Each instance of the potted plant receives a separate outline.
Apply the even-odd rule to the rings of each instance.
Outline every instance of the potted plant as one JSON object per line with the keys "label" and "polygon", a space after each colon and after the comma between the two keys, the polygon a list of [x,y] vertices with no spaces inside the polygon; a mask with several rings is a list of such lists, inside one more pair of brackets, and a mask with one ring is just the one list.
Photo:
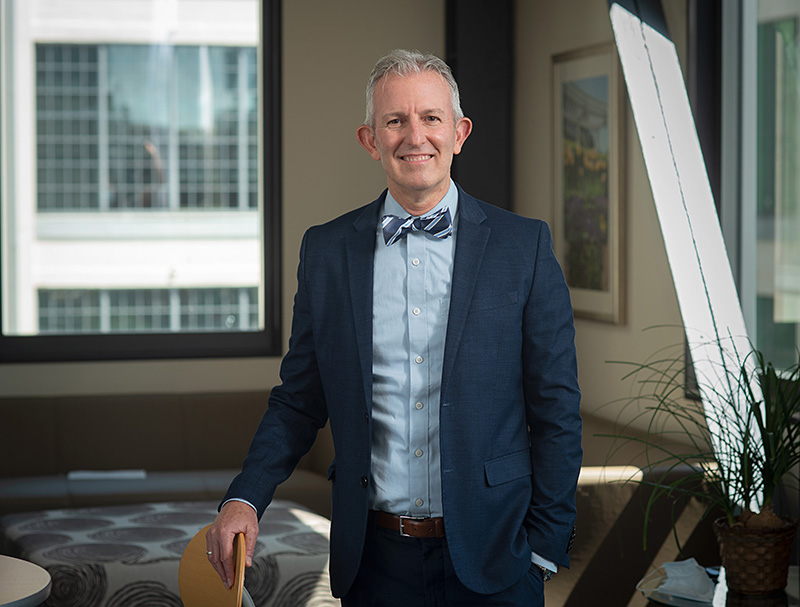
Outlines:
{"label": "potted plant", "polygon": [[774,498],[779,484],[793,478],[797,482],[797,467],[800,463],[800,362],[785,370],[777,370],[758,350],[752,349],[742,357],[729,342],[717,346],[726,353],[715,366],[714,378],[699,376],[695,380],[706,401],[715,400],[716,406],[687,396],[687,377],[692,378],[693,367],[683,346],[676,352],[670,349],[662,350],[642,364],[635,364],[626,379],[635,381],[639,389],[622,405],[629,419],[622,434],[614,434],[613,439],[643,444],[648,469],[656,472],[639,481],[652,487],[647,506],[648,512],[656,500],[695,497],[706,506],[704,517],[713,511],[725,513],[713,523],[728,588],[741,594],[768,594],[785,588],[792,544],[799,521],[778,515]]}

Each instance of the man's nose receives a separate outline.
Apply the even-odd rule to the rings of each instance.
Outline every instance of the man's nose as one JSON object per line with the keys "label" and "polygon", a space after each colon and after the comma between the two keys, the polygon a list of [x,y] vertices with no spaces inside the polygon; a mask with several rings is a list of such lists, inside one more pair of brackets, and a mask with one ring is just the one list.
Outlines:
{"label": "man's nose", "polygon": [[406,138],[408,142],[414,145],[420,145],[425,142],[425,136],[422,123],[418,120],[412,120],[408,122],[408,127],[406,135]]}

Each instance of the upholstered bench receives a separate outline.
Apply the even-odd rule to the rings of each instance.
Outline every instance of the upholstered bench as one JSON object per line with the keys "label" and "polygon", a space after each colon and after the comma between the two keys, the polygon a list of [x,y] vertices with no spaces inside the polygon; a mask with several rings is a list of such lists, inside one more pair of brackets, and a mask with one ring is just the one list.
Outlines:
{"label": "upholstered bench", "polygon": [[[47,606],[116,607],[181,607],[178,589],[178,567],[183,550],[197,531],[215,519],[217,501],[165,502],[49,510],[4,515],[0,520],[0,547],[4,553],[34,562],[50,572],[54,583]],[[260,521],[260,533],[251,568],[246,571],[245,584],[258,607],[331,607],[340,604],[330,594],[328,571],[328,550],[329,520],[293,502],[275,500]]]}
{"label": "upholstered bench", "polygon": [[[216,500],[224,495],[238,469],[217,470],[149,471],[140,474],[116,474],[112,471],[101,471],[79,475],[69,474],[0,478],[0,515],[29,511],[51,509],[133,504],[151,502]],[[288,479],[277,488],[275,498],[296,502],[326,517],[330,517],[330,485],[325,476],[311,471],[297,468]]]}

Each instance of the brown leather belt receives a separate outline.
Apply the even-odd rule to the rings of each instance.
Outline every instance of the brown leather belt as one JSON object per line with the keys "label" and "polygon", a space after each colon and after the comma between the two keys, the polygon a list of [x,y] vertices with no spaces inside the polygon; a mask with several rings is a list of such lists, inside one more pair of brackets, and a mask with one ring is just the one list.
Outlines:
{"label": "brown leather belt", "polygon": [[380,511],[375,511],[375,524],[381,527],[398,532],[402,536],[418,538],[443,538],[445,534],[444,521],[442,517],[428,518],[418,518],[403,516],[399,516]]}

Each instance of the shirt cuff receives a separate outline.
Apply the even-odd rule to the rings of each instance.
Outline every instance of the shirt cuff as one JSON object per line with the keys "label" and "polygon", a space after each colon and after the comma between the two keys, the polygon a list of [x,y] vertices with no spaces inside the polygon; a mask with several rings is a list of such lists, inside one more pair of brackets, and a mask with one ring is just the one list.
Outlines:
{"label": "shirt cuff", "polygon": [[222,503],[220,509],[223,507],[228,503],[233,501],[240,502],[246,504],[252,508],[253,508],[257,515],[257,510],[255,506],[247,500],[239,498],[231,498]]}
{"label": "shirt cuff", "polygon": [[532,552],[531,555],[531,559],[532,563],[542,567],[556,574],[558,569],[556,564],[542,557],[536,553]]}

